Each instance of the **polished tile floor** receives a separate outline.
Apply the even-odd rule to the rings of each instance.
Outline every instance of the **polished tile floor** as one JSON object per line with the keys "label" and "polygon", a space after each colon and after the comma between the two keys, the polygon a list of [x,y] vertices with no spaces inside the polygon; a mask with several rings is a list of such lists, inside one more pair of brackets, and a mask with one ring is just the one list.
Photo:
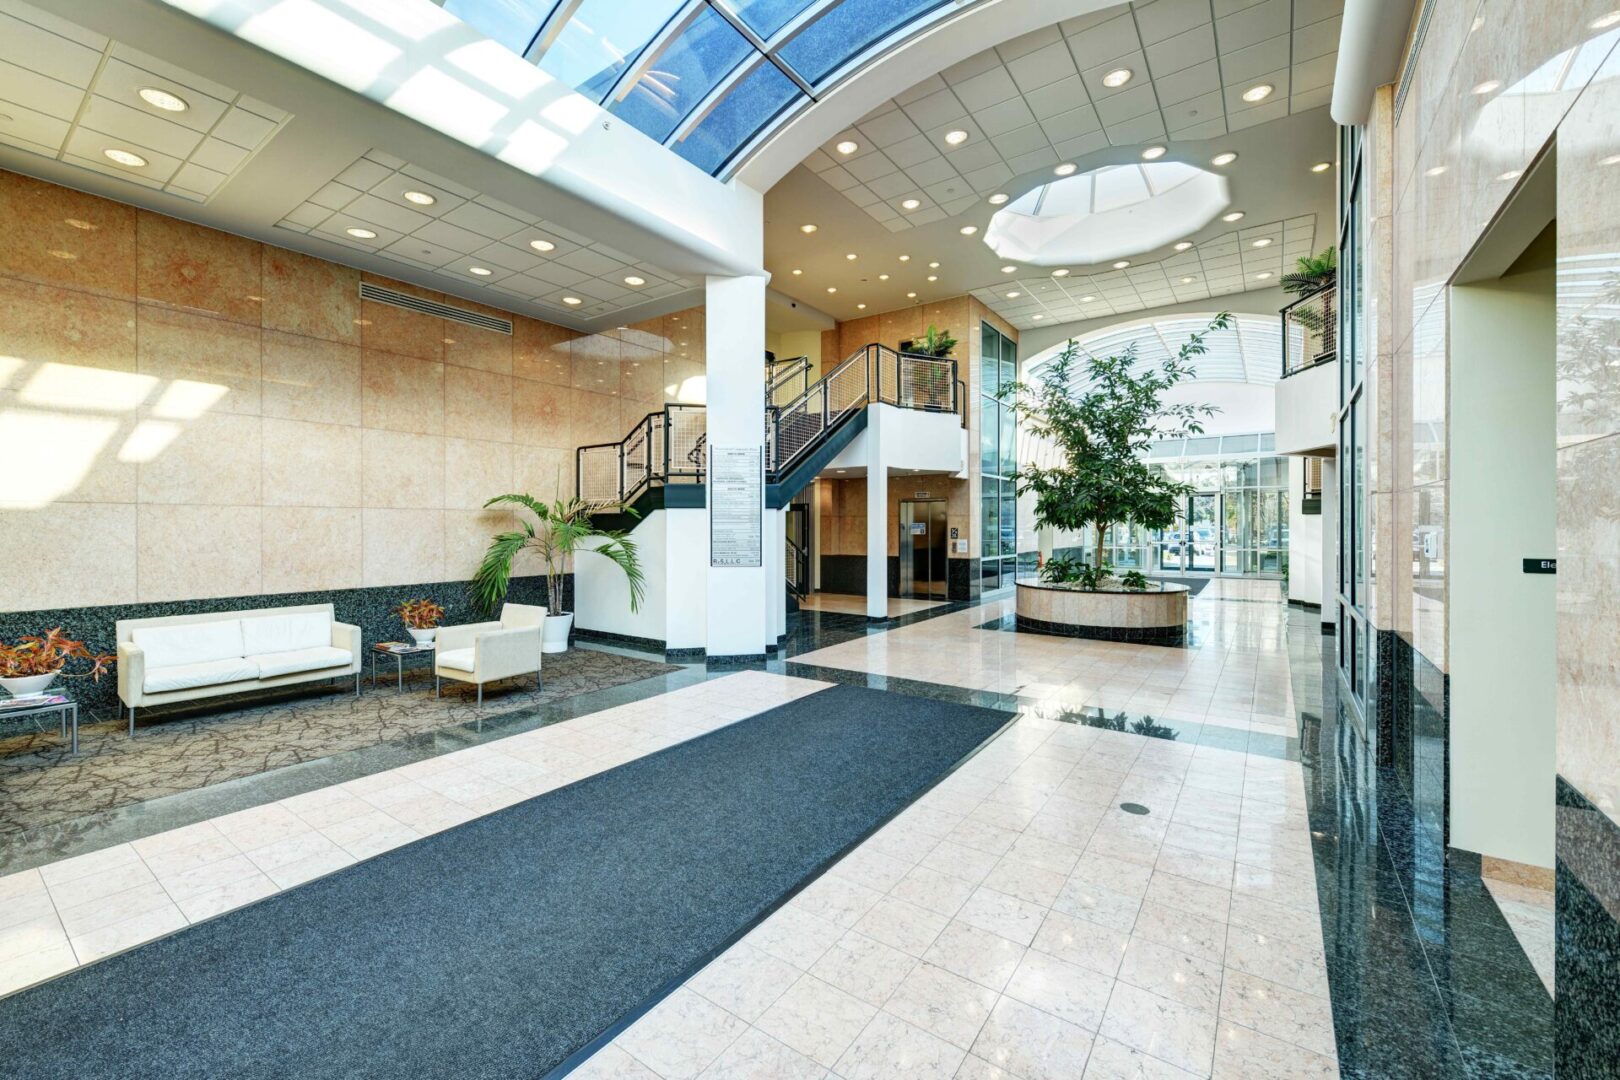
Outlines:
{"label": "polished tile floor", "polygon": [[[1323,1077],[1340,1075],[1338,1044],[1302,754],[1320,710],[1321,649],[1313,618],[1289,613],[1272,583],[1216,580],[1193,602],[1191,645],[1179,650],[1005,632],[1006,598],[912,614],[902,625],[820,635],[838,644],[793,648],[769,670],[711,674],[695,668],[616,690],[620,703],[412,760],[158,832],[127,823],[130,838],[0,877],[0,995],[516,802],[746,717],[839,680],[960,698],[1017,710],[1018,719],[965,764],[583,1062],[573,1075],[590,1078],[908,1078]],[[1161,719],[1158,738],[1073,721],[1094,708]],[[1497,895],[1504,910],[1537,898]]]}
{"label": "polished tile floor", "polygon": [[[800,607],[807,610],[826,611],[860,615],[866,615],[866,596],[821,592],[816,592],[800,601]],[[892,598],[887,599],[887,615],[892,617],[940,607],[949,602],[943,600],[935,601],[907,598]]]}

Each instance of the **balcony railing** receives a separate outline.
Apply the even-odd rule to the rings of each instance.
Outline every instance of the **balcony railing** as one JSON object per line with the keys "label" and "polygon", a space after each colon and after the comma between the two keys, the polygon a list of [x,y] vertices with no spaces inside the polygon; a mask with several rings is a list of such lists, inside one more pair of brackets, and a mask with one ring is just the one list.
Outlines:
{"label": "balcony railing", "polygon": [[1296,300],[1281,310],[1283,338],[1282,378],[1336,359],[1337,311],[1335,286],[1331,285]]}

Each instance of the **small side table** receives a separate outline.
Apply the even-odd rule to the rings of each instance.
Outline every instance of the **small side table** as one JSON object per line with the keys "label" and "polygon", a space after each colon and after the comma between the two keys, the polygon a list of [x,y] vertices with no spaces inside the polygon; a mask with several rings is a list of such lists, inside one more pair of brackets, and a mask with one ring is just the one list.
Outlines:
{"label": "small side table", "polygon": [[26,705],[0,710],[0,721],[24,717],[37,717],[54,713],[57,717],[60,735],[67,738],[71,730],[71,753],[77,754],[79,750],[78,728],[79,724],[77,703],[70,698],[59,701],[48,700],[54,695],[45,695],[45,699],[38,704],[30,706]]}
{"label": "small side table", "polygon": [[382,644],[373,645],[371,649],[371,685],[376,687],[379,658],[392,658],[396,664],[396,692],[403,691],[403,670],[409,660],[424,659],[431,663],[436,654],[435,646],[431,643],[426,645],[415,645],[404,648],[391,648]]}

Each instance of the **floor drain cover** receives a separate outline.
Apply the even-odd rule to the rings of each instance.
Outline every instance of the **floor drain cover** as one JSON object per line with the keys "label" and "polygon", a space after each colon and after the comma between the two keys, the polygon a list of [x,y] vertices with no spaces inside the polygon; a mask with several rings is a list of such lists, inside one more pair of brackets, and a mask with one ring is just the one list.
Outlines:
{"label": "floor drain cover", "polygon": [[1131,802],[1120,803],[1120,808],[1126,812],[1137,815],[1146,815],[1150,813],[1149,808],[1140,804]]}

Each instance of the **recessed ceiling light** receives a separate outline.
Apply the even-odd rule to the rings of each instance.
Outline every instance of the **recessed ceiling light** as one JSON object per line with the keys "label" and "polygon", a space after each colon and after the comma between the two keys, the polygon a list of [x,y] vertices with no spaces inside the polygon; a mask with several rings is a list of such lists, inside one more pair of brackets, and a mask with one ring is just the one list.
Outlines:
{"label": "recessed ceiling light", "polygon": [[829,294],[836,293],[838,288],[830,286],[826,290]]}
{"label": "recessed ceiling light", "polygon": [[1275,87],[1271,84],[1257,84],[1244,91],[1241,96],[1243,100],[1251,103],[1263,101],[1274,93]]}
{"label": "recessed ceiling light", "polygon": [[1141,156],[1145,160],[1152,161],[1164,156],[1168,149],[1161,145],[1155,145],[1144,149]]}
{"label": "recessed ceiling light", "polygon": [[159,109],[170,112],[182,112],[187,110],[189,106],[186,100],[168,91],[155,87],[143,87],[138,92],[138,96],[147,103]]}
{"label": "recessed ceiling light", "polygon": [[931,261],[928,265],[930,269],[935,269],[939,268],[941,264],[937,261]]}
{"label": "recessed ceiling light", "polygon": [[403,197],[408,201],[417,205],[426,206],[436,204],[437,198],[431,194],[420,191],[411,190],[403,193]]}
{"label": "recessed ceiling light", "polygon": [[1222,220],[1229,223],[1239,221],[1245,216],[1245,212],[1241,211],[1233,211],[1222,216]]}
{"label": "recessed ceiling light", "polygon": [[1043,319],[1045,317],[1041,314],[1034,314],[1031,319],[1038,321]]}
{"label": "recessed ceiling light", "polygon": [[1258,280],[1265,280],[1272,277],[1272,273],[1266,270],[1265,272],[1261,272],[1255,275]]}
{"label": "recessed ceiling light", "polygon": [[1096,301],[1094,300],[1098,299],[1093,295],[1087,295],[1080,298],[1083,303]]}
{"label": "recessed ceiling light", "polygon": [[993,194],[988,198],[988,202],[993,205],[1001,205],[1009,201],[1009,196],[1005,193],[997,193]]}
{"label": "recessed ceiling light", "polygon": [[867,306],[865,303],[858,303],[857,306],[858,309],[864,310]]}
{"label": "recessed ceiling light", "polygon": [[1332,167],[1331,162],[1319,162],[1310,167],[1313,173],[1322,173],[1329,170]]}
{"label": "recessed ceiling light", "polygon": [[639,276],[633,275],[629,275],[623,279],[626,284],[634,287],[638,287],[645,284],[645,279]]}
{"label": "recessed ceiling light", "polygon": [[838,153],[846,156],[854,153],[859,149],[859,145],[855,141],[849,140],[844,140],[836,144],[836,149]]}
{"label": "recessed ceiling light", "polygon": [[902,262],[906,262],[910,261],[911,257],[909,254],[903,254],[898,256],[898,260]]}
{"label": "recessed ceiling light", "polygon": [[806,235],[816,233],[818,226],[808,223],[800,226],[800,231]]}
{"label": "recessed ceiling light", "polygon": [[1589,24],[1590,28],[1597,30],[1606,29],[1620,23],[1620,9],[1606,14],[1594,20]]}
{"label": "recessed ceiling light", "polygon": [[1059,268],[1051,271],[1051,276],[1056,277],[1064,277],[1069,275],[1070,270],[1066,268]]}
{"label": "recessed ceiling light", "polygon": [[917,297],[917,293],[913,291],[906,294],[907,298],[911,298],[913,299]]}
{"label": "recessed ceiling light", "polygon": [[1129,260],[1118,260],[1112,264],[1114,269],[1124,269],[1131,265]]}
{"label": "recessed ceiling light", "polygon": [[565,304],[572,306],[578,306],[584,302],[579,298],[571,296],[564,296],[562,299]]}
{"label": "recessed ceiling light", "polygon": [[110,148],[103,151],[105,157],[119,165],[132,168],[138,168],[145,167],[148,163],[147,159],[130,151],[116,148]]}
{"label": "recessed ceiling light", "polygon": [[920,200],[913,198],[909,198],[902,201],[900,205],[903,210],[909,211],[914,210],[920,207]]}
{"label": "recessed ceiling light", "polygon": [[945,134],[944,140],[948,145],[955,146],[962,144],[968,139],[969,135],[965,130],[957,129],[953,129]]}
{"label": "recessed ceiling light", "polygon": [[803,272],[802,269],[796,268],[791,271],[793,276],[802,276]]}
{"label": "recessed ceiling light", "polygon": [[1228,165],[1238,159],[1238,153],[1227,151],[1215,155],[1211,160],[1211,164],[1219,167]]}
{"label": "recessed ceiling light", "polygon": [[1273,243],[1273,239],[1268,237],[1262,237],[1252,242],[1252,246],[1256,248],[1261,248],[1269,246]]}
{"label": "recessed ceiling light", "polygon": [[556,245],[552,242],[541,239],[529,241],[529,246],[534,249],[541,252],[549,252],[555,250]]}
{"label": "recessed ceiling light", "polygon": [[482,277],[492,275],[492,270],[481,266],[472,266],[468,268],[468,272],[474,275]]}
{"label": "recessed ceiling light", "polygon": [[1425,171],[1425,176],[1432,177],[1436,177],[1446,172],[1446,166],[1442,165],[1437,165],[1430,168]]}
{"label": "recessed ceiling light", "polygon": [[1182,284],[1189,284],[1193,283],[1195,279],[1190,276],[1185,276],[1180,279]]}
{"label": "recessed ceiling light", "polygon": [[853,261],[858,257],[856,253],[847,253],[845,257],[846,260]]}
{"label": "recessed ceiling light", "polygon": [[1181,241],[1174,245],[1174,251],[1183,251],[1193,246],[1191,241]]}
{"label": "recessed ceiling light", "polygon": [[345,232],[352,237],[363,239],[371,239],[376,238],[377,232],[368,229],[357,227],[350,227],[345,229]]}
{"label": "recessed ceiling light", "polygon": [[960,227],[959,234],[966,236],[971,236],[977,233],[979,227],[971,225]]}
{"label": "recessed ceiling light", "polygon": [[934,282],[938,280],[938,275],[928,275],[926,280],[930,282]]}
{"label": "recessed ceiling light", "polygon": [[1006,273],[1008,274],[1016,272],[1016,266],[1011,265],[1007,265],[1000,268],[1002,273]]}
{"label": "recessed ceiling light", "polygon": [[1110,88],[1116,88],[1124,85],[1130,81],[1134,73],[1128,68],[1119,68],[1110,71],[1103,76],[1102,81],[1103,85]]}
{"label": "recessed ceiling light", "polygon": [[1488,94],[1500,88],[1501,84],[1500,80],[1495,79],[1491,79],[1482,82],[1476,85],[1472,88],[1472,93],[1479,95]]}
{"label": "recessed ceiling light", "polygon": [[1055,167],[1054,173],[1061,177],[1072,175],[1077,170],[1077,166],[1072,163],[1063,163]]}
{"label": "recessed ceiling light", "polygon": [[1015,291],[1010,291],[1006,294],[1007,298],[1011,299],[1015,299],[1022,295],[1021,292],[1014,290]]}
{"label": "recessed ceiling light", "polygon": [[882,273],[878,275],[879,281],[886,281],[890,279],[890,275],[886,273]]}

